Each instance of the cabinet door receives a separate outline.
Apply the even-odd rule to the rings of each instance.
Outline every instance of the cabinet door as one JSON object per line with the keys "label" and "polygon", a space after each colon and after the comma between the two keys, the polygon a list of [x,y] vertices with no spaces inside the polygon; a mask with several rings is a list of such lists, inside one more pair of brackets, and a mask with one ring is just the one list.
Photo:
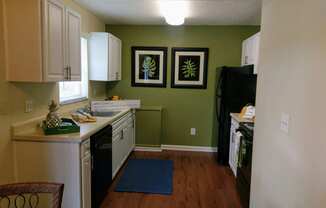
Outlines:
{"label": "cabinet door", "polygon": [[109,35],[108,33],[100,32],[92,32],[88,40],[88,57],[89,63],[88,61],[89,69],[89,80],[100,81],[108,81],[108,80],[110,76],[108,68],[108,55]]}
{"label": "cabinet door", "polygon": [[69,80],[74,81],[80,81],[81,79],[81,25],[81,18],[79,14],[68,8],[66,10],[66,66],[68,67],[69,79]]}
{"label": "cabinet door", "polygon": [[254,65],[254,74],[257,74],[258,65],[259,53],[260,35],[260,33],[258,33],[243,41],[242,48],[242,59],[241,57],[242,66],[249,65]]}
{"label": "cabinet door", "polygon": [[112,146],[112,178],[114,178],[117,171],[119,162],[118,156],[119,152],[118,154],[118,149],[119,143],[118,145],[119,136],[115,136],[113,137]]}
{"label": "cabinet door", "polygon": [[253,49],[252,54],[253,58],[254,70],[254,74],[257,74],[258,72],[258,66],[259,56],[260,40],[260,33],[258,33],[254,35],[253,42]]}
{"label": "cabinet door", "polygon": [[133,117],[130,121],[129,119],[127,130],[128,128],[127,132],[128,130],[128,143],[127,141],[128,149],[128,154],[133,150],[134,146],[134,137],[135,139],[134,130],[134,120]]}
{"label": "cabinet door", "polygon": [[241,65],[243,66],[247,65],[248,60],[247,47],[247,42],[246,40],[242,42],[242,50]]}
{"label": "cabinet door", "polygon": [[44,72],[43,79],[46,81],[62,81],[64,78],[65,60],[64,55],[65,57],[65,9],[62,1],[58,0],[42,0],[43,6],[43,67]]}
{"label": "cabinet door", "polygon": [[114,81],[121,80],[121,40],[114,36],[110,34],[109,37],[109,81]]}
{"label": "cabinet door", "polygon": [[129,153],[129,131],[127,126],[126,125],[123,129],[123,133],[122,144],[121,148],[122,154],[122,159],[121,163],[123,163],[127,157]]}
{"label": "cabinet door", "polygon": [[82,159],[82,202],[83,208],[91,208],[91,157],[89,154]]}
{"label": "cabinet door", "polygon": [[114,178],[116,174],[120,168],[122,164],[123,154],[123,145],[122,140],[123,142],[122,135],[122,129],[120,132],[113,136],[112,149],[112,177]]}
{"label": "cabinet door", "polygon": [[253,37],[252,37],[248,38],[248,39],[244,41],[243,46],[243,54],[244,52],[243,59],[243,65],[252,65],[253,63]]}

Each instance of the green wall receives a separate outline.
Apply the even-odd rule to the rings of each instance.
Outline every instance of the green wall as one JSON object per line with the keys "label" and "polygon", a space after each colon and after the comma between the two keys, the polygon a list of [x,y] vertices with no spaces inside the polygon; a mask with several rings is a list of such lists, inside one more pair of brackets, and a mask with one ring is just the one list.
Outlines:
{"label": "green wall", "polygon": [[[120,38],[123,44],[122,55],[122,81],[108,85],[108,96],[116,94],[129,99],[141,99],[142,105],[147,106],[163,106],[162,125],[162,144],[204,146],[215,146],[216,142],[215,136],[217,132],[216,128],[215,107],[215,91],[217,68],[226,65],[240,65],[242,41],[258,31],[260,27],[252,26],[183,26],[179,27],[161,26],[119,26],[107,25],[106,30]],[[170,88],[171,73],[171,47],[209,47],[208,78],[207,90],[193,89],[175,89]],[[167,88],[155,88],[131,87],[131,46],[164,46],[169,48],[168,55],[167,78]],[[189,132],[192,127],[197,128],[197,136],[191,136]]]}
{"label": "green wall", "polygon": [[155,147],[160,146],[162,143],[162,108],[159,106],[154,107],[152,106],[148,106],[144,107],[144,106],[141,108],[136,110],[136,146],[140,146],[142,147],[146,146]]}

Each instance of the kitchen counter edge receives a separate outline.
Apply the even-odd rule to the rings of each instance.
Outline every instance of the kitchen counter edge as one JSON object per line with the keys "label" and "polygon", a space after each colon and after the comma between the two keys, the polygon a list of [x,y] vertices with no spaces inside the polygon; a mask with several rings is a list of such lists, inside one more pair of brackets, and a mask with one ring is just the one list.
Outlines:
{"label": "kitchen counter edge", "polygon": [[[93,123],[79,123],[81,129],[80,133],[63,134],[53,135],[44,135],[43,131],[39,126],[34,129],[35,130],[16,133],[12,133],[12,140],[18,142],[35,142],[58,143],[81,143],[86,140],[99,131],[105,127],[109,125],[118,120],[128,113],[133,111],[128,108],[121,110],[121,112],[116,115],[112,117],[96,117],[97,121]],[[12,125],[12,132],[14,132],[13,127]],[[24,125],[28,125],[26,122]]]}

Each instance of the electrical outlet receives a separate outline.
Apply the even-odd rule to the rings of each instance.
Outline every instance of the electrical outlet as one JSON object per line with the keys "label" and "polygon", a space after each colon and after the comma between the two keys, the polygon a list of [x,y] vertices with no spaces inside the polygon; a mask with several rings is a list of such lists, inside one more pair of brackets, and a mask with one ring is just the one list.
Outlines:
{"label": "electrical outlet", "polygon": [[29,113],[33,111],[33,101],[31,100],[26,100],[25,103],[25,113]]}
{"label": "electrical outlet", "polygon": [[196,128],[191,128],[190,131],[190,135],[195,136],[196,134]]}
{"label": "electrical outlet", "polygon": [[288,133],[289,131],[289,125],[290,119],[290,115],[286,113],[282,113],[281,118],[280,124],[280,128],[283,132]]}

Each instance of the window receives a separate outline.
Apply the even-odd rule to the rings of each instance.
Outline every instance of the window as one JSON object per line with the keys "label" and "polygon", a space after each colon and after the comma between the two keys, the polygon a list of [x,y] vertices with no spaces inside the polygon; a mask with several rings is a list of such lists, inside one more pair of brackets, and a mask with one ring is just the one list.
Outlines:
{"label": "window", "polygon": [[60,82],[59,85],[59,91],[60,103],[62,104],[80,101],[80,100],[89,98],[88,97],[88,62],[87,39],[85,38],[81,38],[81,81],[68,81]]}

